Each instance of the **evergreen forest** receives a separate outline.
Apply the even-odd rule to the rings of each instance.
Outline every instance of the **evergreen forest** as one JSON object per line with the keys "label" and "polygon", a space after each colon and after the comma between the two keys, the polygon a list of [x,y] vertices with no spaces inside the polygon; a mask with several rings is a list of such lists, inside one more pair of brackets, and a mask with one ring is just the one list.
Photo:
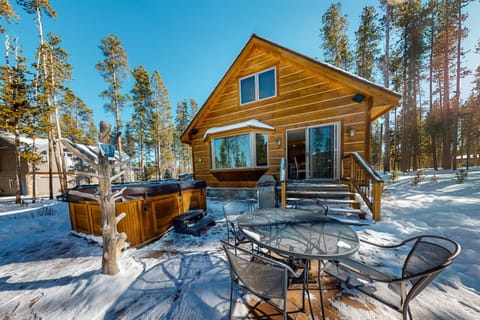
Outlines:
{"label": "evergreen forest", "polygon": [[[465,52],[480,54],[480,37],[474,48],[464,47],[464,41],[471,31],[465,27],[469,17],[467,7],[472,0],[437,0],[421,1],[379,0],[378,6],[365,6],[359,14],[359,26],[351,26],[347,15],[342,13],[342,2],[334,3],[320,15],[318,37],[310,40],[318,44],[320,60],[327,62],[398,92],[402,97],[400,105],[372,125],[371,139],[372,143],[370,162],[376,170],[391,172],[415,170],[426,168],[454,170],[480,164],[480,66],[467,67]],[[15,154],[18,178],[22,161],[26,161],[35,173],[35,166],[45,160],[35,149],[35,145],[22,145],[20,137],[48,139],[48,159],[50,171],[54,162],[61,172],[62,190],[67,189],[67,174],[61,139],[66,138],[76,143],[95,144],[98,136],[92,110],[70,86],[74,70],[69,62],[70,54],[62,46],[62,37],[44,29],[42,21],[55,18],[57,13],[49,0],[0,0],[0,36],[4,45],[0,66],[0,130],[15,135]],[[191,154],[189,146],[182,144],[179,137],[200,108],[194,98],[185,98],[172,108],[167,87],[159,70],[148,70],[142,65],[131,66],[121,40],[116,34],[107,34],[94,50],[100,50],[103,58],[94,66],[106,85],[94,94],[102,96],[105,111],[114,117],[112,136],[119,132],[118,152],[133,159],[132,163],[137,181],[158,180],[176,178],[181,174],[192,172]],[[23,55],[21,41],[8,31],[12,23],[30,23],[32,32],[38,32],[38,43],[34,56]],[[13,9],[18,8],[34,19],[21,21],[20,14]],[[122,118],[121,112],[127,108],[132,111],[129,120]],[[125,81],[133,78],[133,86],[127,88]],[[465,86],[466,78],[473,79],[471,85]],[[353,27],[354,33],[348,33],[349,27]]]}

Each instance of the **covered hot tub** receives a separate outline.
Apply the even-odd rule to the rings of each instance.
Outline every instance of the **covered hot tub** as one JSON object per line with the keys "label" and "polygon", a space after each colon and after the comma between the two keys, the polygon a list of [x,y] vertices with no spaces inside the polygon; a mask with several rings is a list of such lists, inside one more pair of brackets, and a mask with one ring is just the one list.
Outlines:
{"label": "covered hot tub", "polygon": [[[151,182],[120,184],[112,184],[113,191],[125,188],[120,199],[116,203],[116,214],[126,212],[126,217],[121,220],[118,225],[118,232],[126,232],[130,246],[137,246],[153,240],[164,234],[173,224],[175,217],[194,209],[201,209],[206,210],[206,183],[202,180],[186,181],[173,181]],[[98,203],[90,199],[67,193],[66,199],[69,203],[69,209],[72,229],[79,232],[97,235],[101,235],[102,220],[100,207]],[[95,194],[98,190],[98,185],[77,186],[73,190]]]}

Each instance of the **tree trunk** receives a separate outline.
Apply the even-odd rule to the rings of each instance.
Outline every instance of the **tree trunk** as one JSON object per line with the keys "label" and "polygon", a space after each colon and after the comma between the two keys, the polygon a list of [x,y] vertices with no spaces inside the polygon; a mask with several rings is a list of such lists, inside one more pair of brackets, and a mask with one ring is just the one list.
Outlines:
{"label": "tree trunk", "polygon": [[57,167],[57,171],[59,176],[59,179],[62,193],[66,191],[68,187],[67,180],[67,176],[65,156],[63,149],[62,140],[61,128],[58,113],[58,106],[57,99],[55,91],[56,91],[56,82],[54,70],[54,65],[53,52],[50,52],[50,64],[51,72],[52,92],[52,96],[54,108],[54,114],[56,133],[57,134],[58,150],[59,151],[58,155],[60,159],[59,163],[61,167]]}
{"label": "tree trunk", "polygon": [[[434,33],[435,35],[434,28],[434,15],[436,11],[432,9],[432,15],[431,19],[432,23],[431,29],[432,28],[430,36],[430,41],[429,74],[429,109],[431,121],[434,121],[433,98],[433,74],[434,52]],[[430,131],[431,141],[433,166],[434,170],[438,170],[437,148],[436,143],[436,139],[437,139],[434,128],[431,122]]]}
{"label": "tree trunk", "polygon": [[117,229],[117,222],[115,206],[115,199],[114,199],[111,191],[110,172],[111,172],[110,163],[107,157],[101,156],[100,157],[99,165],[100,169],[99,173],[100,205],[102,213],[102,227],[103,245],[102,268],[102,274],[114,275],[119,272],[118,262],[123,244],[125,239],[125,234],[118,234]]}
{"label": "tree trunk", "polygon": [[460,99],[460,93],[461,87],[460,89],[461,69],[461,57],[462,23],[462,0],[457,1],[458,9],[458,19],[457,42],[457,58],[456,65],[457,63],[456,72],[456,94],[455,99],[454,122],[454,137],[452,149],[452,155],[453,169],[456,170],[457,168],[457,147],[458,149],[457,141],[458,123],[458,119]]}
{"label": "tree trunk", "polygon": [[[162,154],[161,149],[161,143],[159,140],[159,136],[157,135],[157,172],[157,180],[161,180],[162,178],[162,173],[161,158]],[[158,133],[158,130],[157,131]]]}
{"label": "tree trunk", "polygon": [[15,166],[16,170],[15,177],[16,175],[15,191],[16,189],[15,195],[16,193],[15,202],[17,204],[21,204],[22,200],[21,199],[21,163],[20,142],[20,134],[18,128],[15,128]]}
{"label": "tree trunk", "polygon": [[[386,7],[385,24],[385,58],[384,64],[385,62],[384,69],[384,87],[389,88],[390,83],[389,78],[390,56],[389,58],[390,24],[390,7],[387,3]],[[390,172],[390,153],[391,155],[390,148],[390,112],[386,112],[384,119],[385,123],[384,130],[384,147],[385,151],[384,156],[384,172]]]}
{"label": "tree trunk", "polygon": [[[119,234],[117,230],[117,225],[121,217],[117,218],[115,207],[115,199],[111,187],[111,169],[110,160],[99,149],[99,163],[98,167],[99,181],[99,189],[100,205],[102,212],[102,230],[103,244],[102,267],[102,274],[114,275],[119,272],[118,262],[124,242],[126,238],[126,234],[124,233]],[[100,128],[100,143],[108,143],[110,139],[110,126],[105,123],[101,123]]]}
{"label": "tree trunk", "polygon": [[443,141],[442,145],[443,149],[442,158],[442,169],[451,169],[451,139],[448,121],[450,117],[450,99],[449,92],[450,88],[449,71],[449,38],[448,19],[449,15],[448,10],[448,5],[445,6],[447,13],[446,11],[445,19],[447,19],[445,29],[445,41],[443,51],[444,51],[443,60],[443,82],[444,96],[443,101],[442,124],[442,135]]}
{"label": "tree trunk", "polygon": [[[36,201],[36,162],[34,162],[32,166],[32,203],[35,203]],[[32,146],[32,150],[35,155],[36,153],[36,146],[35,137],[33,137],[32,142],[33,140]]]}
{"label": "tree trunk", "polygon": [[48,158],[49,186],[49,199],[53,199],[53,159],[54,155],[53,148],[53,142],[52,131],[50,128],[48,131]]}

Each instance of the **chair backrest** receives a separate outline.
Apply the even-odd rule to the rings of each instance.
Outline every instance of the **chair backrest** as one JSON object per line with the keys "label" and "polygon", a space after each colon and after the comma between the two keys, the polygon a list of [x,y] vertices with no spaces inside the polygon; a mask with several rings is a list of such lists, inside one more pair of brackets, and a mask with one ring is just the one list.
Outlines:
{"label": "chair backrest", "polygon": [[419,236],[408,240],[405,242],[414,241],[413,246],[405,260],[402,271],[404,277],[412,277],[411,280],[413,286],[409,292],[407,300],[411,300],[422,290],[432,282],[434,278],[440,274],[445,268],[449,266],[460,253],[461,247],[456,241],[438,236],[428,235],[426,236]]}
{"label": "chair backrest", "polygon": [[312,199],[308,198],[304,199],[299,198],[293,205],[293,207],[297,209],[303,209],[322,214],[327,215],[329,210],[328,206],[325,202],[320,199]]}
{"label": "chair backrest", "polygon": [[226,202],[223,206],[223,210],[224,214],[226,217],[231,216],[236,216],[248,211],[252,211],[252,205],[246,200],[233,200]]}
{"label": "chair backrest", "polygon": [[304,169],[302,168],[301,168],[298,162],[297,157],[294,157],[294,162],[297,170]]}
{"label": "chair backrest", "polygon": [[239,280],[239,283],[248,290],[263,299],[286,299],[288,284],[288,272],[294,272],[289,267],[281,263],[263,256],[254,253],[240,247],[235,246],[224,241],[221,241],[229,262],[232,276],[232,280]]}

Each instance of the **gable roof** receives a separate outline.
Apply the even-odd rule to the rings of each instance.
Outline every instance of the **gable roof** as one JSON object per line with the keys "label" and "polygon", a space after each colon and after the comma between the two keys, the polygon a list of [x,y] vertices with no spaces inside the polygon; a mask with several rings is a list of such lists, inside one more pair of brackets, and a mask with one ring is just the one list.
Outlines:
{"label": "gable roof", "polygon": [[253,33],[252,35],[237,57],[192,120],[182,134],[180,138],[183,143],[190,143],[190,133],[206,112],[206,108],[214,101],[223,86],[230,78],[236,74],[236,66],[240,64],[243,60],[247,58],[250,51],[253,47],[258,47],[309,68],[314,71],[321,73],[325,77],[332,78],[346,86],[357,90],[359,94],[369,97],[373,97],[373,106],[370,112],[372,122],[395,107],[398,103],[400,99],[400,95],[395,92],[375,83],[327,63],[316,60],[260,37]]}

